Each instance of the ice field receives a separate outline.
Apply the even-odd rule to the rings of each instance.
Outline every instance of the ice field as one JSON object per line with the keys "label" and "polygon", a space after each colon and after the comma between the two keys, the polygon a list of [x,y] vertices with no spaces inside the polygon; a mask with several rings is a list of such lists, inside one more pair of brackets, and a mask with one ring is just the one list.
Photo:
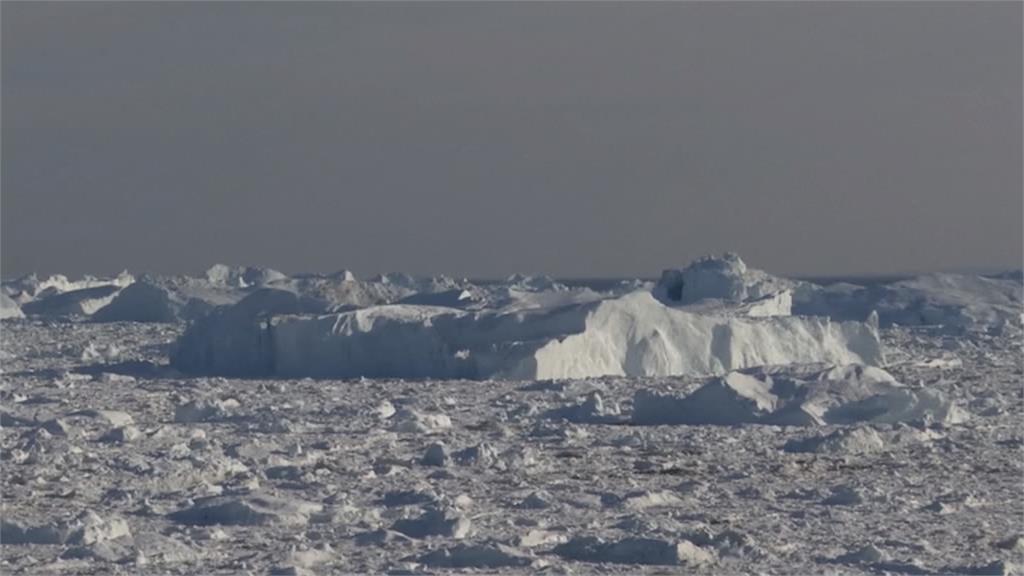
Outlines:
{"label": "ice field", "polygon": [[652,573],[1009,574],[1024,564],[1022,287],[1021,272],[988,276],[935,274],[888,282],[821,284],[772,276],[727,253],[667,270],[655,281],[627,280],[591,284],[517,275],[491,282],[394,274],[362,279],[351,272],[289,276],[270,269],[214,266],[203,277],[123,275],[111,278],[28,277],[4,281],[0,312],[2,519],[0,572],[16,574],[273,574],[485,572]]}

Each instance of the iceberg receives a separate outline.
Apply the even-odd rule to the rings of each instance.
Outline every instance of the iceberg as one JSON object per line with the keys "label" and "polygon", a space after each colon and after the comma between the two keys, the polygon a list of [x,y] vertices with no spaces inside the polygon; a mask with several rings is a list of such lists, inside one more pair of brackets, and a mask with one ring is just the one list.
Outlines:
{"label": "iceberg", "polygon": [[172,356],[172,365],[184,372],[238,376],[350,378],[354,377],[506,379],[547,379],[610,376],[662,376],[692,374],[723,374],[736,369],[762,365],[812,362],[882,364],[885,358],[876,328],[863,322],[836,322],[820,317],[752,317],[722,313],[700,313],[666,305],[646,289],[603,300],[542,309],[466,311],[448,307],[398,304],[373,306],[331,314],[316,313],[319,306],[291,292],[263,289],[257,303],[251,295],[235,306],[221,309],[186,330]]}
{"label": "iceberg", "polygon": [[0,293],[0,319],[5,319],[24,318],[24,314],[21,309],[17,301],[11,298],[6,294]]}
{"label": "iceberg", "polygon": [[796,365],[757,367],[712,378],[692,393],[682,396],[670,392],[648,389],[637,390],[634,397],[632,423],[639,425],[713,424],[717,425],[760,424],[802,426],[871,424],[891,424],[903,422],[958,424],[966,421],[970,415],[940,391],[926,389],[911,389],[901,384],[889,373],[878,367],[853,364],[843,366]]}

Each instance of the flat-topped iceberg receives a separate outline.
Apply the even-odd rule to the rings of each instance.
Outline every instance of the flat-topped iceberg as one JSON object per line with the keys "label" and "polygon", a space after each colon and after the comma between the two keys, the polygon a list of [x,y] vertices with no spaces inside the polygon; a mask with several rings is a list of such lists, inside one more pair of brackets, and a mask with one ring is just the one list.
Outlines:
{"label": "flat-topped iceberg", "polygon": [[758,318],[722,313],[700,313],[668,306],[643,289],[620,297],[553,308],[518,311],[489,310],[472,312],[445,307],[414,305],[382,305],[332,314],[310,314],[296,295],[281,291],[265,291],[260,305],[247,299],[193,325],[180,340],[171,362],[184,372],[241,376],[317,377],[488,378],[545,379],[608,376],[662,376],[684,374],[721,374],[735,369],[768,364],[823,362],[880,364],[885,360],[875,327],[862,322],[835,322],[819,317],[784,317]]}

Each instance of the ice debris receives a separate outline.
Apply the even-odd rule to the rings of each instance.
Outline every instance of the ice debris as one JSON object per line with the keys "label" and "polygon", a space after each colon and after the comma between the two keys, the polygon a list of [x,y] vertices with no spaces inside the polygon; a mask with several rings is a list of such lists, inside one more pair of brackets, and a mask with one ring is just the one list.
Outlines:
{"label": "ice debris", "polygon": [[277,497],[265,494],[249,494],[238,496],[216,496],[200,499],[189,507],[169,514],[170,520],[183,524],[204,526],[211,525],[243,525],[250,526],[271,524],[293,526],[305,525],[309,522],[310,516],[322,512],[322,505],[297,499]]}
{"label": "ice debris", "polygon": [[0,520],[0,539],[6,544],[64,544],[86,546],[132,536],[128,523],[123,518],[113,517],[103,518],[92,510],[85,510],[69,521],[32,527],[7,518]]}
{"label": "ice debris", "polygon": [[806,425],[915,422],[957,424],[964,422],[969,415],[939,391],[925,389],[913,390],[903,386],[882,369],[857,365],[841,367],[820,368],[796,366],[765,368],[733,373],[711,379],[691,394],[683,396],[646,389],[638,390],[634,397],[633,423],[641,425],[680,424],[710,424],[729,425],[747,423],[786,425]]}
{"label": "ice debris", "polygon": [[439,413],[426,413],[411,409],[404,408],[395,414],[393,418],[393,430],[397,432],[424,434],[432,434],[439,433],[451,428],[451,420],[447,415]]}
{"label": "ice debris", "polygon": [[400,519],[393,524],[392,530],[399,532],[413,538],[424,538],[437,535],[459,539],[465,538],[471,531],[471,522],[469,518],[459,514],[438,509],[428,509],[421,516],[411,519]]}
{"label": "ice debris", "polygon": [[569,541],[554,548],[554,553],[566,558],[585,562],[679,566],[699,567],[713,563],[715,558],[712,554],[688,540],[675,541],[649,538],[627,538],[616,541],[607,541],[599,537],[575,537]]}
{"label": "ice debris", "polygon": [[499,544],[493,545],[472,545],[460,544],[453,547],[435,550],[420,557],[419,561],[424,565],[437,568],[488,568],[523,567],[531,565],[534,559],[513,548]]}
{"label": "ice debris", "polygon": [[174,418],[175,423],[199,423],[227,419],[240,407],[240,403],[231,397],[227,399],[200,399],[190,401],[175,407]]}
{"label": "ice debris", "polygon": [[840,429],[826,435],[817,435],[802,439],[789,440],[782,449],[787,452],[801,452],[831,454],[863,454],[877,452],[885,448],[885,443],[881,436],[872,427],[857,427],[846,429]]}
{"label": "ice debris", "polygon": [[448,465],[451,459],[443,443],[432,443],[427,449],[422,458],[420,463],[425,466],[443,467]]}

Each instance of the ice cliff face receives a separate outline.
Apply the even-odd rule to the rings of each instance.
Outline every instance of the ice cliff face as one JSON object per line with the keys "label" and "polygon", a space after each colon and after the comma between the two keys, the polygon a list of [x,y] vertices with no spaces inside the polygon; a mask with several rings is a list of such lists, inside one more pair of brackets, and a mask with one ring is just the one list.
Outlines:
{"label": "ice cliff face", "polygon": [[875,329],[859,322],[835,323],[826,318],[799,318],[795,317],[759,318],[692,313],[667,307],[645,292],[638,292],[621,298],[602,302],[588,314],[583,331],[548,341],[534,356],[536,370],[513,375],[525,378],[564,378],[609,375],[644,376],[661,376],[685,374],[717,374],[740,368],[770,364],[817,362],[882,364],[885,359]]}

